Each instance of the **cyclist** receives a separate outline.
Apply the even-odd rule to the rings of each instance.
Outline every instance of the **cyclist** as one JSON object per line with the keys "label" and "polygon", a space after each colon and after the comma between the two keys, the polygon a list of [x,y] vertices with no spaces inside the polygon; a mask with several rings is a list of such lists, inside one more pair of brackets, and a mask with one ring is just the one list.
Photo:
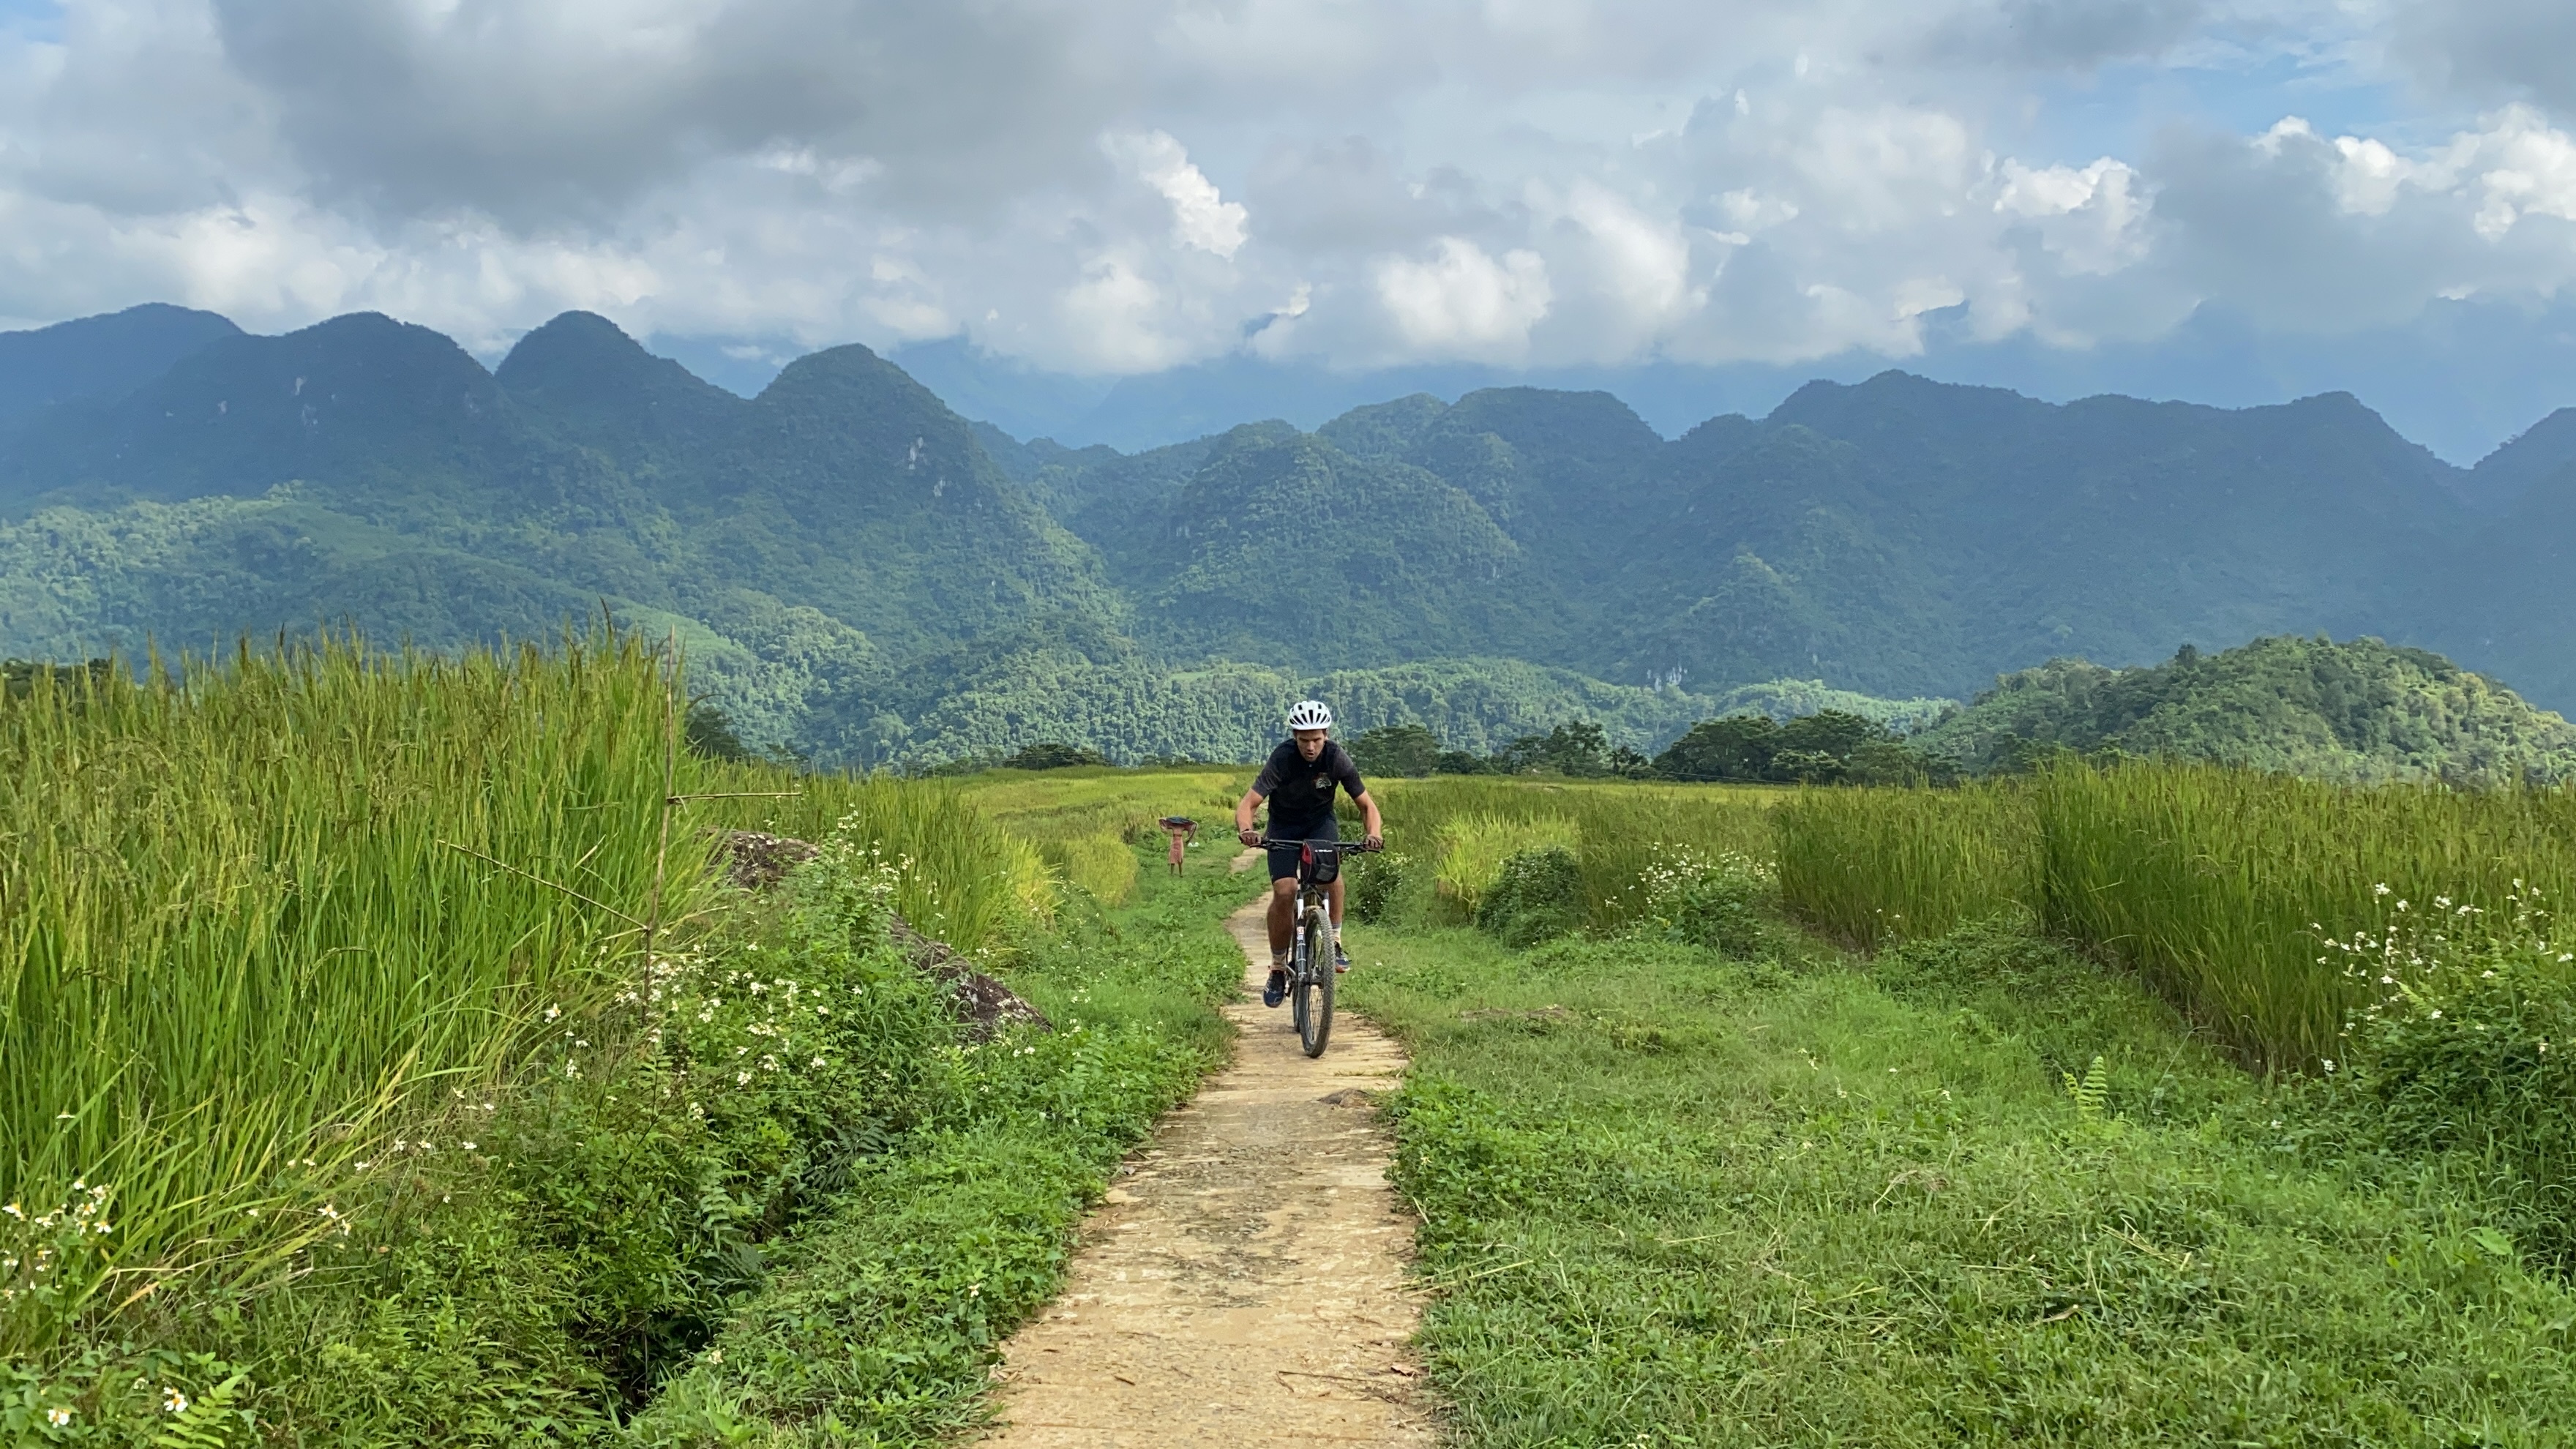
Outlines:
{"label": "cyclist", "polygon": [[[1364,812],[1366,847],[1374,850],[1383,838],[1380,812],[1347,752],[1328,737],[1333,721],[1328,705],[1312,699],[1295,703],[1285,721],[1292,737],[1275,749],[1234,811],[1240,839],[1249,847],[1263,839],[1253,826],[1254,811],[1267,799],[1270,808],[1268,861],[1272,887],[1267,921],[1272,960],[1262,1002],[1277,1008],[1286,996],[1302,842],[1339,840],[1333,793],[1341,787]],[[1339,940],[1343,914],[1343,882],[1337,876],[1328,887],[1335,970],[1347,971],[1349,963]]]}

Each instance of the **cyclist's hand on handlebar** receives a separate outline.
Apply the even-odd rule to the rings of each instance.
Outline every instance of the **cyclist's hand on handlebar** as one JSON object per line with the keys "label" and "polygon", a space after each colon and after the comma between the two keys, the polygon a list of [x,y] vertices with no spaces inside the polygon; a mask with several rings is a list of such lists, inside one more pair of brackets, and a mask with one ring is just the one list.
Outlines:
{"label": "cyclist's hand on handlebar", "polygon": [[1383,850],[1384,846],[1383,836],[1372,834],[1365,836],[1361,847],[1363,851],[1373,852]]}
{"label": "cyclist's hand on handlebar", "polygon": [[1238,830],[1238,837],[1242,844],[1249,848],[1255,848],[1261,846],[1263,838],[1258,831],[1250,829]]}

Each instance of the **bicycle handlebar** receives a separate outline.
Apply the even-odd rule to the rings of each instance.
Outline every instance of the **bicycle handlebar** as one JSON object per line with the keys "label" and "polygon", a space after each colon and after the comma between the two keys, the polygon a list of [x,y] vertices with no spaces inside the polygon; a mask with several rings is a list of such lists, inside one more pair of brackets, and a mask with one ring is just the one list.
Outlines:
{"label": "bicycle handlebar", "polygon": [[1253,848],[1265,848],[1277,845],[1311,846],[1328,845],[1342,847],[1361,852],[1384,849],[1383,839],[1373,846],[1365,840],[1352,841],[1335,838],[1295,839],[1277,839],[1264,835]]}

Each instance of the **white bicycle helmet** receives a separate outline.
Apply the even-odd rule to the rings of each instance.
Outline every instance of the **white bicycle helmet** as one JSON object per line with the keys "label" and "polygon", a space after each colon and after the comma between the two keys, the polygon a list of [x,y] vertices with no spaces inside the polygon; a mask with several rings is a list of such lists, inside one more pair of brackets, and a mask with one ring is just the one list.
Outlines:
{"label": "white bicycle helmet", "polygon": [[1286,723],[1291,731],[1314,729],[1330,729],[1333,724],[1333,716],[1328,706],[1319,700],[1308,699],[1296,703],[1289,712]]}

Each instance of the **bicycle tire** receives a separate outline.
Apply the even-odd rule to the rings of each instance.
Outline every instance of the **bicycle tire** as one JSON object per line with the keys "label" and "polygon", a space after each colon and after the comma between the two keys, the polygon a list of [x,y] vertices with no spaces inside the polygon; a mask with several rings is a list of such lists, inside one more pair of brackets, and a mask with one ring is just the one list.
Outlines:
{"label": "bicycle tire", "polygon": [[1305,983],[1311,975],[1311,943],[1301,940],[1294,946],[1289,964],[1288,993],[1294,1027],[1302,1040],[1306,1036],[1310,1002]]}
{"label": "bicycle tire", "polygon": [[1311,907],[1306,917],[1307,963],[1295,988],[1300,993],[1299,1034],[1305,1056],[1317,1058],[1325,1051],[1331,1033],[1336,975],[1329,920],[1326,910],[1320,903]]}

